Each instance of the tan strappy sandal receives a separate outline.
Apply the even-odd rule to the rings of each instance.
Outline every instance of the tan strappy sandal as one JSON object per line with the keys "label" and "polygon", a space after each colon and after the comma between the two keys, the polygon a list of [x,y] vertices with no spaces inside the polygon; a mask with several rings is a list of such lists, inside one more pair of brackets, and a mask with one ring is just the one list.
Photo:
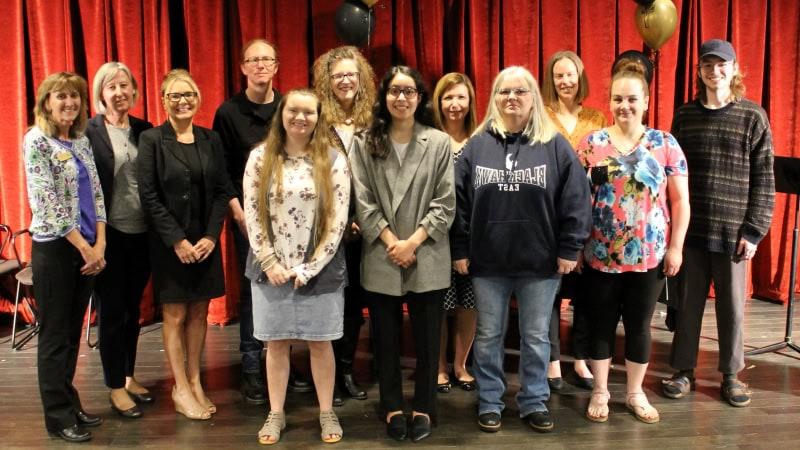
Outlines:
{"label": "tan strappy sandal", "polygon": [[[607,421],[609,416],[609,409],[608,405],[610,398],[610,393],[607,391],[600,391],[596,392],[592,392],[589,405],[587,406],[586,417],[590,420],[594,422],[602,423]],[[599,411],[599,414],[592,414],[591,410]]]}
{"label": "tan strappy sandal", "polygon": [[341,427],[337,416],[334,411],[331,410],[327,411],[321,411],[319,415],[319,420],[321,428],[321,440],[326,443],[335,443],[340,441],[343,436],[343,431]]}
{"label": "tan strappy sandal", "polygon": [[269,445],[275,444],[280,440],[281,432],[286,426],[285,413],[281,412],[270,411],[262,427],[258,433],[258,440],[260,444]]}
{"label": "tan strappy sandal", "polygon": [[[635,392],[633,393],[628,393],[627,395],[625,404],[627,409],[639,420],[644,423],[653,424],[660,421],[660,417],[658,412],[649,402],[644,392]],[[637,396],[643,396],[647,404],[634,404],[630,401]]]}

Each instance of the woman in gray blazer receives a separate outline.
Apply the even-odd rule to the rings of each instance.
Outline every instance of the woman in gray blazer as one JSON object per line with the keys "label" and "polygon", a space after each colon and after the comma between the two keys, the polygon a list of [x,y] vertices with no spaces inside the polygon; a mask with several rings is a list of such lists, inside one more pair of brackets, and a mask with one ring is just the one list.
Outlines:
{"label": "woman in gray blazer", "polygon": [[428,93],[418,71],[404,66],[396,66],[388,71],[381,82],[373,114],[374,122],[365,138],[357,139],[350,154],[356,198],[357,215],[363,239],[361,281],[366,291],[373,328],[382,408],[386,414],[387,434],[397,440],[405,439],[408,433],[407,419],[403,414],[402,378],[399,358],[403,303],[407,304],[411,321],[417,361],[414,399],[412,405],[411,440],[418,441],[430,435],[431,417],[435,412],[440,327],[444,295],[450,284],[450,254],[448,231],[455,214],[454,180],[449,137],[432,127]]}

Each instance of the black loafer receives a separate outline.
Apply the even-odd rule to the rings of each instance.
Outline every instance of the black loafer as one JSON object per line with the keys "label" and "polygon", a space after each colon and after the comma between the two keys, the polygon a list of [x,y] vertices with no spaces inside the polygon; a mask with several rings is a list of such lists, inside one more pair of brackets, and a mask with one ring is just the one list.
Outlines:
{"label": "black loafer", "polygon": [[555,378],[547,378],[548,384],[550,388],[551,391],[560,391],[564,386],[564,382],[562,377],[557,377]]}
{"label": "black loafer", "polygon": [[247,373],[243,372],[241,378],[241,390],[242,396],[246,403],[256,405],[264,404],[267,402],[266,387],[260,373]]}
{"label": "black loafer", "polygon": [[413,442],[417,442],[430,436],[431,432],[431,422],[429,417],[424,415],[417,415],[412,419],[411,432],[411,439]]}
{"label": "black loafer", "polygon": [[386,428],[388,436],[397,441],[401,441],[405,439],[408,431],[407,426],[407,420],[405,415],[401,413],[402,414],[397,414],[391,417],[387,423]]}
{"label": "black loafer", "polygon": [[367,399],[367,393],[357,385],[352,374],[342,374],[340,381],[341,386],[341,390],[345,392],[352,398],[359,400],[363,400]]}
{"label": "black loafer", "polygon": [[491,432],[491,433],[499,431],[501,427],[501,414],[493,412],[489,412],[478,415],[478,424],[481,430],[485,432]]}
{"label": "black loafer", "polygon": [[536,411],[526,416],[524,419],[528,425],[536,431],[544,433],[552,431],[554,427],[554,423],[548,411]]}
{"label": "black loafer", "polygon": [[575,375],[575,386],[583,389],[590,390],[594,389],[594,378],[584,377],[578,376],[580,375]]}
{"label": "black loafer", "polygon": [[118,414],[123,417],[127,418],[134,419],[142,417],[143,413],[135,403],[133,407],[123,410],[119,408],[114,404],[113,400],[109,399],[110,400],[111,408]]}
{"label": "black loafer", "polygon": [[101,416],[93,414],[87,412],[79,409],[76,415],[79,425],[90,427],[96,427],[102,424],[103,420]]}
{"label": "black loafer", "polygon": [[135,402],[140,403],[153,403],[155,399],[151,392],[141,393],[135,393],[130,391],[126,391],[129,395]]}
{"label": "black loafer", "polygon": [[88,441],[92,438],[92,434],[88,431],[76,424],[72,426],[65,428],[54,433],[50,433],[52,436],[60,438],[68,442],[76,443]]}

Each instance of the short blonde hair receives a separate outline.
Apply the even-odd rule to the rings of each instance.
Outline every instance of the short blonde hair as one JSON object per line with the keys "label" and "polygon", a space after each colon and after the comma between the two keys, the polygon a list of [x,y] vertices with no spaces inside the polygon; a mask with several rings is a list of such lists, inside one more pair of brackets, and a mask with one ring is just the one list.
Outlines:
{"label": "short blonde hair", "polygon": [[543,75],[542,92],[543,102],[548,106],[554,109],[558,104],[558,94],[555,86],[553,74],[554,65],[559,61],[563,59],[568,59],[575,65],[578,77],[578,88],[575,98],[575,103],[580,104],[589,95],[589,86],[588,81],[582,61],[578,55],[571,51],[566,50],[557,52],[552,56],[548,62]]}
{"label": "short blonde hair", "polygon": [[129,68],[121,62],[111,61],[102,65],[95,74],[92,84],[92,90],[95,109],[98,114],[106,114],[106,106],[103,99],[102,93],[104,86],[120,72],[123,72],[130,80],[133,90],[133,97],[131,101],[131,109],[135,106],[139,94],[137,82]]}
{"label": "short blonde hair", "polygon": [[68,134],[70,138],[76,138],[80,136],[86,128],[87,120],[88,97],[87,90],[87,83],[85,79],[79,75],[71,72],[59,72],[50,75],[42,81],[37,90],[37,96],[34,108],[34,121],[36,126],[45,134],[52,137],[56,137],[58,133],[58,128],[52,117],[52,112],[48,110],[46,105],[52,93],[63,90],[72,91],[77,91],[80,97],[80,107],[78,115],[70,127]]}
{"label": "short blonde hair", "polygon": [[271,42],[263,38],[256,38],[248,41],[242,46],[240,56],[240,64],[243,64],[245,61],[245,54],[249,48],[256,44],[263,44],[269,46],[273,51],[275,55],[276,63],[278,62],[279,56],[277,47]]}
{"label": "short blonde hair", "polygon": [[190,85],[191,87],[197,95],[198,101],[198,105],[202,102],[201,93],[198,86],[187,70],[183,69],[173,69],[166,74],[163,79],[160,90],[162,101],[163,101],[169,87],[177,81],[183,81]]}
{"label": "short blonde hair", "polygon": [[486,116],[474,133],[488,131],[489,127],[504,138],[508,131],[506,127],[497,104],[499,87],[507,78],[514,77],[522,78],[530,91],[532,98],[532,108],[523,133],[531,143],[545,143],[550,141],[557,133],[556,129],[545,110],[544,104],[536,81],[532,74],[525,68],[520,66],[511,66],[502,70],[496,77],[492,86],[492,96],[488,106]]}
{"label": "short blonde hair", "polygon": [[465,85],[469,96],[469,110],[464,119],[464,128],[468,136],[475,130],[477,123],[477,118],[475,94],[474,88],[471,81],[464,73],[452,72],[445,75],[438,81],[434,90],[432,101],[433,115],[434,121],[436,125],[440,130],[444,130],[444,114],[441,108],[441,100],[444,93],[453,87],[460,84]]}

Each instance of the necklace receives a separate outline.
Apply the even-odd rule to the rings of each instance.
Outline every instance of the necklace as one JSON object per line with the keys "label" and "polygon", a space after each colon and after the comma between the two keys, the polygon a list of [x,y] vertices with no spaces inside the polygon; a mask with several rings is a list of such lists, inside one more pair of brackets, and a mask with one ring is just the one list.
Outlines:
{"label": "necklace", "polygon": [[354,121],[352,117],[349,117],[344,120],[344,124],[348,126],[353,125]]}

